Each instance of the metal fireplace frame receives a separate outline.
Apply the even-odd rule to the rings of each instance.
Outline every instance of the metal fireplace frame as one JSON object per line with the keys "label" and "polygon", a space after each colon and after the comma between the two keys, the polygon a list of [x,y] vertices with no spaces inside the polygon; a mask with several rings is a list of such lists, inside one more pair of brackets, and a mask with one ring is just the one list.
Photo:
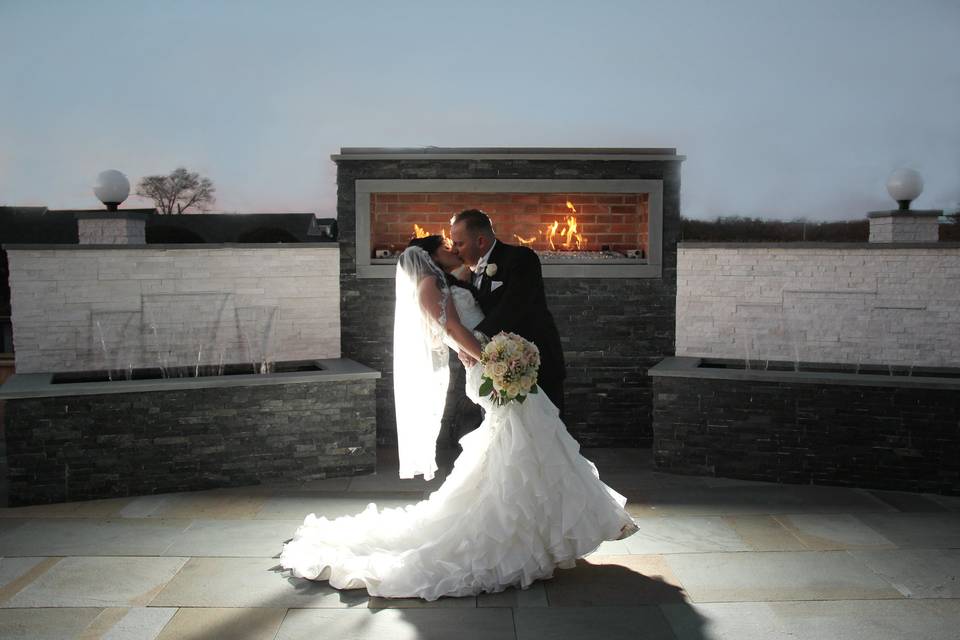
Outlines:
{"label": "metal fireplace frame", "polygon": [[426,179],[359,179],[355,181],[356,243],[356,275],[360,278],[394,278],[396,258],[371,258],[371,227],[370,196],[374,193],[439,193],[458,192],[491,193],[561,193],[565,194],[586,193],[628,194],[648,193],[648,245],[646,259],[606,259],[601,262],[582,261],[543,262],[543,277],[548,278],[660,278],[662,273],[663,201],[663,179],[614,179],[610,180],[548,179],[489,179],[477,178],[455,179],[430,178]]}

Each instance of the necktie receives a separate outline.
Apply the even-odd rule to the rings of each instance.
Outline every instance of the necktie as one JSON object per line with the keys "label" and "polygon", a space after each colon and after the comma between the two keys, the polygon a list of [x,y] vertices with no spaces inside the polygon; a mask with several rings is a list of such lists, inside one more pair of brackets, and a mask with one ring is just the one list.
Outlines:
{"label": "necktie", "polygon": [[474,273],[474,280],[473,284],[479,289],[482,285],[485,274],[485,264],[477,264],[476,270]]}

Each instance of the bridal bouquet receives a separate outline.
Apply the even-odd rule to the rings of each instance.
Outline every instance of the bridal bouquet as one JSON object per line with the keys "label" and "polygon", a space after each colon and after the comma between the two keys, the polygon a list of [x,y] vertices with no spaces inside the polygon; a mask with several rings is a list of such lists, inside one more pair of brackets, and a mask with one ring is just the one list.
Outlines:
{"label": "bridal bouquet", "polygon": [[483,368],[479,396],[491,395],[496,404],[504,405],[514,400],[521,403],[525,400],[526,395],[539,392],[536,385],[540,359],[539,350],[533,343],[513,333],[501,332],[492,338],[483,348],[480,363]]}

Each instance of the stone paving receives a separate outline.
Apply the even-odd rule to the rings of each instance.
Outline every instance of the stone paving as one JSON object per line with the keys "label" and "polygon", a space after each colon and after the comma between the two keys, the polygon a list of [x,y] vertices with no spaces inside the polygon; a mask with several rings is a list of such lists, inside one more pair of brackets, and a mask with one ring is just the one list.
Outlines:
{"label": "stone paving", "polygon": [[603,479],[626,496],[640,531],[625,541],[606,543],[576,566],[528,589],[433,602],[371,598],[361,591],[338,592],[325,584],[293,579],[276,570],[276,555],[307,512],[337,515],[360,511],[370,500],[391,507],[417,501],[440,483],[398,480],[394,452],[380,451],[379,473],[365,477],[325,480],[305,484],[172,494],[0,510],[0,638],[163,639],[412,639],[557,640],[580,638],[701,640],[960,639],[960,498],[842,488],[794,486],[653,473],[648,450],[594,449],[583,452],[597,463]]}

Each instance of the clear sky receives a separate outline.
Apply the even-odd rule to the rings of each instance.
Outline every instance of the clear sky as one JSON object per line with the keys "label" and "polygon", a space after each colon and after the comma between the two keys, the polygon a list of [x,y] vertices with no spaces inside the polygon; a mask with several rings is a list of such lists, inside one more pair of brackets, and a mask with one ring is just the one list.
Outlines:
{"label": "clear sky", "polygon": [[[0,204],[78,208],[99,207],[91,188],[100,169],[118,168],[132,180],[184,166],[210,177],[219,189],[215,210],[250,212],[310,211],[333,216],[336,205],[335,166],[328,157],[344,146],[672,146],[688,158],[682,168],[682,213],[695,218],[737,214],[772,218],[851,219],[894,206],[884,188],[890,172],[905,165],[921,172],[927,185],[915,208],[954,208],[960,201],[960,0],[818,0],[498,1],[282,1],[0,0]],[[133,197],[126,206],[149,204]]]}

